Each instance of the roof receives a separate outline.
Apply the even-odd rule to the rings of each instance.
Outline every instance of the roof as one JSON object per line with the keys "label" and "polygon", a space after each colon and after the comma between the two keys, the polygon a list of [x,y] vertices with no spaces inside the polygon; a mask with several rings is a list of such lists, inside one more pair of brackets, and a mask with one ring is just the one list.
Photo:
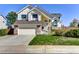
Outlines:
{"label": "roof", "polygon": [[18,12],[17,13],[17,14],[21,12],[27,8],[32,9],[34,7],[31,5],[27,5],[29,6],[26,6],[23,8]]}
{"label": "roof", "polygon": [[50,19],[56,16],[59,17],[61,17],[61,14],[59,13],[55,13],[51,14],[49,13],[44,9],[38,6],[35,6],[29,5],[25,7],[18,12],[17,13],[17,14],[21,12],[27,8],[31,9],[30,10],[28,13],[35,9],[40,12],[46,16]]}
{"label": "roof", "polygon": [[35,8],[42,12],[46,15],[51,18],[51,16],[47,11],[40,7],[37,7]]}
{"label": "roof", "polygon": [[33,10],[36,10],[50,19],[52,18],[50,14],[42,9],[43,8],[35,7],[31,9],[28,13],[29,13]]}
{"label": "roof", "polygon": [[14,25],[25,24],[44,24],[40,21],[31,21],[21,20],[17,20],[14,24]]}
{"label": "roof", "polygon": [[35,9],[41,12],[47,16],[47,17],[51,18],[51,16],[47,11],[42,8],[38,6],[35,6],[29,5],[25,7],[18,12],[17,13],[17,14],[21,12],[27,8],[28,8],[30,9],[29,13],[30,12]]}
{"label": "roof", "polygon": [[54,17],[59,17],[63,16],[59,13],[52,13],[51,15],[52,19]]}

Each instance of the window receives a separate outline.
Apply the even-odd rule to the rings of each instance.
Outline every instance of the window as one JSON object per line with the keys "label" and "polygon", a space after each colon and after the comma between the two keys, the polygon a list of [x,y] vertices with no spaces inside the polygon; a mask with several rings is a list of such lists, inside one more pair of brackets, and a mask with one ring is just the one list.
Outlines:
{"label": "window", "polygon": [[14,25],[14,27],[18,27],[18,25]]}
{"label": "window", "polygon": [[61,18],[59,17],[58,17],[59,19]]}
{"label": "window", "polygon": [[45,22],[48,22],[46,19]]}
{"label": "window", "polygon": [[33,14],[32,17],[34,18],[38,18],[38,15],[37,14]]}
{"label": "window", "polygon": [[54,26],[57,26],[57,21],[56,19],[53,23]]}
{"label": "window", "polygon": [[21,15],[22,20],[23,19],[27,19],[27,15]]}
{"label": "window", "polygon": [[37,28],[41,27],[39,26],[41,25],[37,25]]}

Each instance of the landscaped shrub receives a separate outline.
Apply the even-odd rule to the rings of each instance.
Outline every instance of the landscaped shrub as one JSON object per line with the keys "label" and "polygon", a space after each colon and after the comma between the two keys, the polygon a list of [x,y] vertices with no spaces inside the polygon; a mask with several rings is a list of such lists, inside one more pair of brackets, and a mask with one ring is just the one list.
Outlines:
{"label": "landscaped shrub", "polygon": [[62,36],[64,32],[63,30],[56,30],[53,32],[56,32],[52,35],[57,36]]}
{"label": "landscaped shrub", "polygon": [[7,34],[8,30],[6,29],[0,29],[0,36],[8,35]]}
{"label": "landscaped shrub", "polygon": [[69,37],[79,37],[79,29],[72,29],[74,30],[70,30],[65,33],[64,36]]}

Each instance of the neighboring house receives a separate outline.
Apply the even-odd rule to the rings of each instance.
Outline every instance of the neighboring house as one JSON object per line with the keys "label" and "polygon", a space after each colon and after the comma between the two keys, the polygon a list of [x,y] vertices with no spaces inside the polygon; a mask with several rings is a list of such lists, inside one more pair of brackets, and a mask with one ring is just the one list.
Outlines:
{"label": "neighboring house", "polygon": [[52,31],[50,30],[54,28],[52,27],[61,27],[60,19],[61,15],[62,14],[50,14],[41,8],[37,6],[34,7],[30,5],[26,7],[25,7],[18,12],[17,11],[18,18],[17,16],[17,20],[14,24],[15,29],[14,33],[20,35],[27,35],[27,34],[31,35],[34,34],[32,35],[41,34],[48,34]]}
{"label": "neighboring house", "polygon": [[70,27],[78,27],[79,29],[79,19],[78,21],[75,17],[71,23],[70,22]]}
{"label": "neighboring house", "polygon": [[6,29],[7,28],[6,19],[3,15],[0,15],[0,29]]}
{"label": "neighboring house", "polygon": [[63,16],[59,13],[53,13],[52,15],[51,13],[52,19],[52,29],[56,29],[61,28],[63,24],[62,23],[60,19],[61,16]]}

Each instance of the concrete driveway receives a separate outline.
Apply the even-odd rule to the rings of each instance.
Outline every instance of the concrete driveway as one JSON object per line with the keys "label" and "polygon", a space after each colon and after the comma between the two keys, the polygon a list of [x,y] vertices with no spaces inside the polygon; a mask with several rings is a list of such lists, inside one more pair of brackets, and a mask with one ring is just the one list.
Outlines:
{"label": "concrete driveway", "polygon": [[29,42],[33,39],[34,35],[7,35],[9,36],[0,37],[0,53],[25,53],[26,47],[27,45],[28,47]]}

